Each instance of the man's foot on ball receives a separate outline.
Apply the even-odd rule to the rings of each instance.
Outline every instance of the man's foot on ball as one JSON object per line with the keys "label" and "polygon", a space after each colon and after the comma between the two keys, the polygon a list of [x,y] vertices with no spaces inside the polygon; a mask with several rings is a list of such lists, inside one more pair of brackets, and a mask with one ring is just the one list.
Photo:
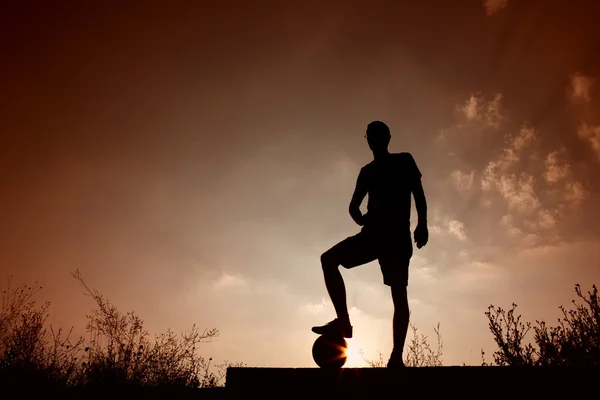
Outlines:
{"label": "man's foot on ball", "polygon": [[337,318],[324,325],[320,326],[316,326],[312,328],[313,332],[321,335],[330,336],[340,336],[344,338],[352,338],[352,326],[348,323],[344,324]]}

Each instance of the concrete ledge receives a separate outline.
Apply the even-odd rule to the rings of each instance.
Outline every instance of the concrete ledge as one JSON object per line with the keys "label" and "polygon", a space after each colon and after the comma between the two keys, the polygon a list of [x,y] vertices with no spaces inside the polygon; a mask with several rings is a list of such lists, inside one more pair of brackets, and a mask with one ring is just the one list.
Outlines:
{"label": "concrete ledge", "polygon": [[543,397],[548,398],[571,398],[577,393],[589,393],[597,398],[600,381],[600,368],[463,367],[424,367],[420,368],[405,368],[401,370],[390,370],[383,368],[344,368],[332,371],[316,368],[228,368],[226,379],[226,389],[230,398],[245,398],[259,396],[263,398],[330,398],[336,394],[351,398],[356,397],[364,398],[372,395],[397,396],[413,394],[423,398],[437,398],[450,395],[462,398],[502,398],[506,399],[525,398],[529,400]]}

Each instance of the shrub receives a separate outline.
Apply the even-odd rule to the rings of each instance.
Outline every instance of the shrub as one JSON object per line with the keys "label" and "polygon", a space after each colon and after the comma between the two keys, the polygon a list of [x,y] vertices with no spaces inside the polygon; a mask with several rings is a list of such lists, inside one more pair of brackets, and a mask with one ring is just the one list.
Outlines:
{"label": "shrub", "polygon": [[65,335],[62,328],[55,332],[52,326],[45,328],[49,303],[38,306],[32,297],[42,288],[23,285],[15,289],[11,287],[10,280],[7,290],[3,291],[0,313],[0,369],[5,382],[33,381],[58,384],[68,386],[140,386],[215,387],[221,384],[228,366],[245,366],[241,363],[231,363],[226,361],[222,364],[212,365],[212,358],[206,359],[198,354],[200,344],[218,336],[218,329],[199,331],[195,324],[189,331],[178,335],[169,330],[151,339],[140,318],[132,312],[122,313],[96,290],[90,289],[84,281],[80,272],[76,270],[72,275],[85,288],[85,293],[94,300],[96,308],[88,315],[85,328],[91,339],[86,343],[82,337],[72,343],[70,339],[72,330]]}
{"label": "shrub", "polygon": [[7,289],[2,291],[2,302],[0,310],[0,369],[7,379],[15,380],[26,371],[30,380],[43,381],[50,383],[72,383],[76,376],[78,367],[77,358],[78,350],[82,343],[82,338],[71,344],[70,337],[71,331],[65,336],[62,328],[55,332],[52,327],[46,328],[45,323],[48,316],[47,311],[49,307],[48,302],[38,307],[33,299],[34,295],[43,288],[23,285],[13,289],[10,277]]}
{"label": "shrub", "polygon": [[[514,313],[517,305],[513,303],[511,309],[507,311],[501,308],[490,305],[486,314],[489,321],[489,326],[499,349],[493,353],[494,364],[504,366],[600,366],[600,304],[596,286],[592,284],[592,291],[588,291],[586,296],[582,293],[580,285],[576,283],[575,290],[577,297],[584,302],[571,301],[575,308],[568,310],[561,305],[562,318],[558,318],[558,325],[553,327],[547,325],[545,321],[536,321],[535,325],[521,322],[521,316]],[[525,337],[533,327],[535,345],[525,342]],[[483,365],[487,365],[484,358],[485,354],[482,350]]]}

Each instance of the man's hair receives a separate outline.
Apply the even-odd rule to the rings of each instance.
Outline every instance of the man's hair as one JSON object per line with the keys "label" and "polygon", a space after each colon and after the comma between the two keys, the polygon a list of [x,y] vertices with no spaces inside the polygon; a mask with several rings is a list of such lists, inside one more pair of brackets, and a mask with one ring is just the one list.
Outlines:
{"label": "man's hair", "polygon": [[374,139],[389,142],[391,136],[389,128],[384,122],[380,121],[374,121],[369,123],[367,129],[367,136]]}

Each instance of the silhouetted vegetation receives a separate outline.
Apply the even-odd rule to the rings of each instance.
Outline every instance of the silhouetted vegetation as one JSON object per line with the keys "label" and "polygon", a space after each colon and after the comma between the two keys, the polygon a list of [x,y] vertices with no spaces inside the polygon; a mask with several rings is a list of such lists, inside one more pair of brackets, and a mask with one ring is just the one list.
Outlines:
{"label": "silhouetted vegetation", "polygon": [[[579,302],[573,300],[573,309],[568,310],[564,307],[560,306],[563,316],[559,318],[557,326],[548,326],[545,321],[536,321],[535,325],[521,321],[521,315],[517,315],[515,311],[517,306],[513,303],[511,309],[507,311],[499,307],[490,306],[486,314],[489,320],[489,327],[499,348],[493,354],[494,364],[504,366],[600,366],[600,305],[597,288],[594,284],[586,296],[582,293],[580,285],[576,284],[575,289]],[[525,337],[533,327],[535,344],[525,342]],[[482,350],[483,365],[488,365],[485,361],[485,354]]]}
{"label": "silhouetted vegetation", "polygon": [[46,327],[49,303],[38,305],[33,297],[42,287],[22,285],[13,289],[10,281],[7,289],[2,291],[2,302],[0,312],[0,373],[4,382],[18,382],[54,384],[66,386],[83,386],[188,387],[213,387],[221,385],[228,366],[244,366],[240,363],[225,363],[212,366],[212,359],[203,357],[198,354],[200,344],[218,336],[218,329],[199,331],[195,324],[189,331],[178,335],[169,330],[152,338],[144,328],[142,320],[132,312],[122,313],[97,291],[88,287],[79,271],[75,271],[72,276],[80,282],[86,294],[94,300],[96,306],[87,317],[86,330],[90,338],[87,342],[81,337],[75,340],[71,339],[72,328],[67,334],[62,329],[54,330],[52,326]]}
{"label": "silhouetted vegetation", "polygon": [[[443,343],[440,332],[440,323],[434,329],[436,336],[436,348],[434,350],[429,342],[429,337],[418,330],[419,329],[409,322],[409,327],[412,332],[412,336],[406,346],[404,360],[404,364],[408,367],[417,367],[442,366]],[[360,354],[369,367],[378,368],[386,367],[387,361],[381,352],[378,352],[378,359],[373,360],[365,358],[362,348]]]}
{"label": "silhouetted vegetation", "polygon": [[[88,287],[78,270],[72,275],[82,286],[86,295],[93,299],[95,307],[87,317],[85,329],[90,339],[72,338],[72,330],[55,329],[47,323],[49,303],[38,304],[34,298],[42,287],[23,285],[14,288],[11,281],[2,293],[0,313],[0,384],[25,382],[29,384],[39,383],[78,387],[111,386],[154,387],[187,387],[208,388],[222,385],[228,366],[244,367],[243,363],[212,364],[212,359],[199,356],[200,345],[217,337],[219,333],[216,329],[200,331],[194,324],[189,331],[177,335],[170,330],[152,337],[144,328],[142,320],[132,312],[122,313],[96,290]],[[573,309],[559,307],[562,313],[557,326],[549,326],[544,320],[536,320],[534,324],[522,321],[515,304],[508,310],[490,305],[486,313],[491,331],[498,346],[491,364],[485,362],[485,354],[482,349],[483,365],[514,366],[600,366],[600,303],[596,285],[584,295],[578,283],[574,288],[578,299],[572,301]],[[436,342],[433,346],[428,337],[411,324],[412,336],[407,343],[404,359],[405,365],[411,367],[442,366],[443,345],[439,324],[434,329]],[[378,360],[368,360],[360,350],[363,358],[369,367],[386,367],[387,361],[380,352]],[[533,333],[533,344],[526,339],[529,333]]]}

